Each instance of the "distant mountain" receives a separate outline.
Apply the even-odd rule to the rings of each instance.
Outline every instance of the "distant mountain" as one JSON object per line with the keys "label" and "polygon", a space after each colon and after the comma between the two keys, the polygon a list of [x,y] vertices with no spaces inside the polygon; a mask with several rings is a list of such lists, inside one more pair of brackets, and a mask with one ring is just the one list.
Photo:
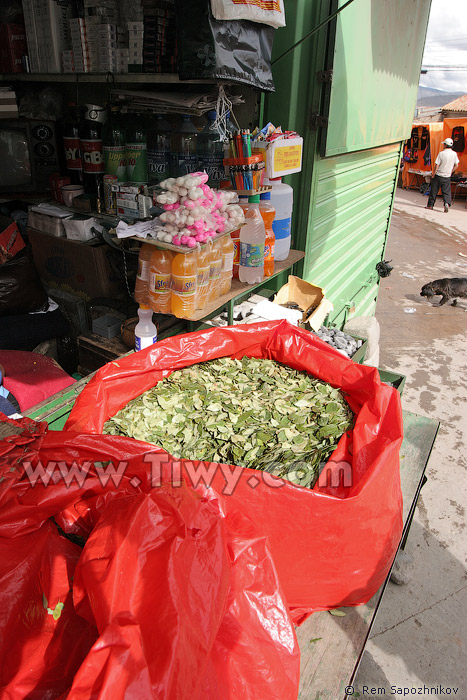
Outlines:
{"label": "distant mountain", "polygon": [[436,107],[440,108],[466,93],[460,92],[448,92],[438,89],[419,86],[416,107]]}

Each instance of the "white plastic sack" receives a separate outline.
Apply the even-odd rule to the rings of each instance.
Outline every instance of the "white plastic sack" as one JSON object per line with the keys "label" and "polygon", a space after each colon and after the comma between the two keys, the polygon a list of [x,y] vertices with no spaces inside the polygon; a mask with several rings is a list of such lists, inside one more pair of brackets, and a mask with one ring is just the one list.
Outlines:
{"label": "white plastic sack", "polygon": [[284,5],[283,0],[211,0],[211,8],[214,18],[218,20],[247,20],[259,23],[266,24],[275,28],[286,26]]}

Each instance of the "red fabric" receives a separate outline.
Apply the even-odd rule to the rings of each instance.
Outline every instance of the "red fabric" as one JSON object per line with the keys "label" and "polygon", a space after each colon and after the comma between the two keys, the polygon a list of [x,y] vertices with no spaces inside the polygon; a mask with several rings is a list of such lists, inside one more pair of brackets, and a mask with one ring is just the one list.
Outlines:
{"label": "red fabric", "polygon": [[25,411],[58,392],[73,384],[75,380],[56,364],[53,359],[33,352],[0,350],[0,364],[6,369],[3,384],[16,398],[20,406],[21,412]]}

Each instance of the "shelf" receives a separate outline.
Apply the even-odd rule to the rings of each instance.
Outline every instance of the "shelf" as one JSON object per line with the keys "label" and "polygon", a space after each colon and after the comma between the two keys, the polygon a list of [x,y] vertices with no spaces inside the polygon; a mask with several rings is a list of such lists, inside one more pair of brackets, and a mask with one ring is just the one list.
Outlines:
{"label": "shelf", "polygon": [[105,73],[14,73],[12,74],[0,74],[0,80],[10,82],[18,81],[23,82],[99,83],[107,83],[111,84],[128,83],[177,84],[179,85],[190,84],[216,84],[228,81],[210,79],[200,80],[180,80],[178,74],[152,73],[125,73],[121,74]]}
{"label": "shelf", "polygon": [[228,293],[219,297],[214,301],[208,304],[204,309],[198,310],[185,320],[192,321],[200,321],[208,317],[215,312],[223,307],[235,298],[249,291],[252,293],[257,288],[265,284],[279,274],[287,270],[304,257],[305,253],[301,251],[291,250],[286,260],[275,263],[273,276],[265,277],[261,283],[250,285],[242,282],[237,278],[233,278],[231,289]]}

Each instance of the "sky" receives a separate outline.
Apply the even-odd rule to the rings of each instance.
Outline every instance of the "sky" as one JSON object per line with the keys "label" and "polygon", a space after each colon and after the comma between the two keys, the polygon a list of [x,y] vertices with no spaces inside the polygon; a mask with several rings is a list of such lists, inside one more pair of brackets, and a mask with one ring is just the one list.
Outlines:
{"label": "sky", "polygon": [[443,66],[465,66],[465,71],[428,71],[426,75],[421,75],[420,84],[425,87],[430,87],[452,92],[462,92],[467,95],[467,2],[463,0],[454,0],[450,3],[445,0],[432,0],[428,29],[422,66],[430,65]]}

